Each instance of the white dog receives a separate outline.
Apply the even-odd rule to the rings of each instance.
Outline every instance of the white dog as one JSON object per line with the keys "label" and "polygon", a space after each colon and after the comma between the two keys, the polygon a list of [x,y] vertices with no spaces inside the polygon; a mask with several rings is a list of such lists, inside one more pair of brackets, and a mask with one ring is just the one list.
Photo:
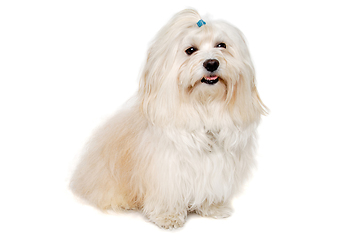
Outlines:
{"label": "white dog", "polygon": [[165,27],[160,31],[149,49],[146,63],[140,79],[140,86],[134,103],[130,108],[121,111],[109,120],[92,138],[72,178],[71,187],[74,193],[101,209],[138,209],[144,212],[152,222],[163,228],[180,228],[184,223],[188,212],[218,218],[228,217],[231,213],[231,201],[234,195],[240,191],[241,186],[248,177],[254,164],[254,154],[256,142],[256,131],[261,115],[266,113],[266,109],[259,97],[256,87],[254,69],[243,35],[238,29],[224,22],[218,21],[204,22],[195,10],[184,10],[175,15]]}

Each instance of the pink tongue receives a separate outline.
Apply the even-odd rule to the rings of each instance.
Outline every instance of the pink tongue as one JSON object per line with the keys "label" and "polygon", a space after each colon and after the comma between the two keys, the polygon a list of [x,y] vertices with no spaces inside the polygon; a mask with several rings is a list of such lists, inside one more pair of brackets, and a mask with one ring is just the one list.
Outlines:
{"label": "pink tongue", "polygon": [[214,80],[218,78],[218,76],[208,76],[210,77],[206,76],[205,79],[208,80]]}

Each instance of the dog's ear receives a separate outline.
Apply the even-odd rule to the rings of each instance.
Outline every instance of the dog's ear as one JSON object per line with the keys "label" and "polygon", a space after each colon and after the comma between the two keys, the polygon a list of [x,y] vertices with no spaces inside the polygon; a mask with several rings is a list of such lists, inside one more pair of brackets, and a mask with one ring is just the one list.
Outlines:
{"label": "dog's ear", "polygon": [[236,82],[232,88],[232,98],[230,102],[232,106],[232,111],[236,118],[240,118],[245,125],[259,120],[261,115],[266,115],[268,111],[267,107],[265,106],[260,97],[257,89],[256,82],[255,71],[245,39],[244,35],[242,34],[240,30],[237,30],[237,36],[233,36],[239,42],[235,45],[238,46],[237,52],[236,54],[238,59],[241,59],[238,64],[239,65],[240,73]]}
{"label": "dog's ear", "polygon": [[140,79],[139,93],[141,100],[141,109],[147,119],[154,124],[162,125],[175,120],[179,107],[178,74],[178,69],[181,64],[176,54],[180,51],[180,45],[184,35],[190,26],[191,27],[197,28],[196,23],[200,18],[198,14],[195,10],[184,10],[175,15],[158,33],[151,45],[148,51],[147,60]]}
{"label": "dog's ear", "polygon": [[259,95],[256,85],[255,76],[251,73],[248,72],[246,73],[243,71],[240,75],[238,80],[232,88],[232,93],[233,91],[232,97],[230,101],[230,110],[233,115],[234,119],[241,119],[241,122],[245,125],[255,122],[260,120],[261,115],[266,115],[268,110],[262,101]]}
{"label": "dog's ear", "polygon": [[147,59],[140,79],[139,92],[141,103],[141,110],[145,116],[152,124],[163,125],[173,120],[178,103],[177,78],[177,72],[174,68],[176,65],[176,44],[172,43],[172,46],[169,44],[173,41],[166,42],[160,31],[160,35],[154,41],[149,49]]}

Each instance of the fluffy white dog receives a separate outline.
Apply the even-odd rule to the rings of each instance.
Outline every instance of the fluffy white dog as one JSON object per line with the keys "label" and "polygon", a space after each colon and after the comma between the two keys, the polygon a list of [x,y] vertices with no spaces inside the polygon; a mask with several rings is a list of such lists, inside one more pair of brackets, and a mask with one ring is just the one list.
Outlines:
{"label": "fluffy white dog", "polygon": [[218,21],[204,22],[195,10],[184,10],[175,15],[166,26],[162,28],[149,49],[146,63],[141,76],[139,89],[134,103],[130,108],[120,111],[98,130],[88,144],[85,152],[72,178],[71,187],[74,193],[101,209],[138,209],[144,212],[152,222],[163,228],[172,228],[181,227],[184,223],[188,212],[218,218],[228,217],[231,213],[231,200],[248,177],[254,164],[254,154],[256,142],[256,131],[261,115],[266,113],[266,109],[259,97],[256,87],[254,69],[243,35],[238,29],[224,22]]}

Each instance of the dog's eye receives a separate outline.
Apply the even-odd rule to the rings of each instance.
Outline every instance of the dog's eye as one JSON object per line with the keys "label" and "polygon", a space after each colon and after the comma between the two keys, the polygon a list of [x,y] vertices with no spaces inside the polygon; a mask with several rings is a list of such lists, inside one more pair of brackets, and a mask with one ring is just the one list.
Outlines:
{"label": "dog's eye", "polygon": [[191,47],[185,50],[185,51],[187,55],[190,55],[197,51],[198,49],[194,47]]}
{"label": "dog's eye", "polygon": [[226,44],[224,43],[219,43],[219,44],[215,46],[218,48],[226,48]]}

